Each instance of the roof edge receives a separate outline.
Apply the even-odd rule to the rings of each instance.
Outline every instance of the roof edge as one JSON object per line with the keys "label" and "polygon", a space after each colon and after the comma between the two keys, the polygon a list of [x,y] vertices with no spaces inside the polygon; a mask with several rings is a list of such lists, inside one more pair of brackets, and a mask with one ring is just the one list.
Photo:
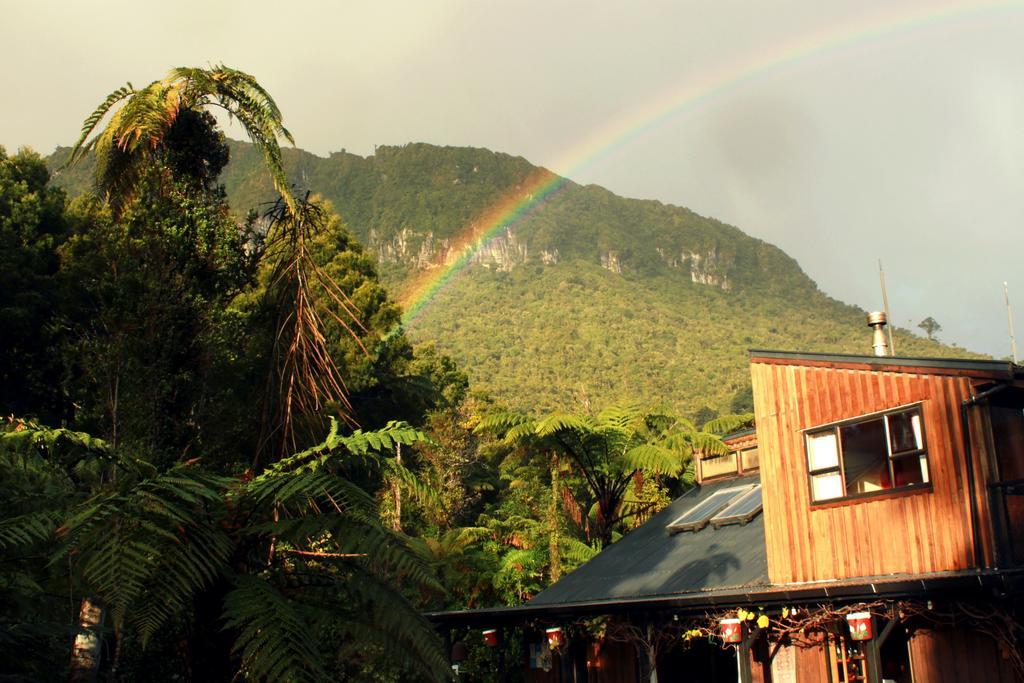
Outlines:
{"label": "roof edge", "polygon": [[908,368],[939,373],[960,372],[1001,379],[1013,379],[1024,375],[1024,368],[1009,361],[928,357],[888,356],[771,350],[765,349],[748,349],[750,362],[782,363],[792,365],[813,365],[839,367],[848,367],[903,372]]}
{"label": "roof edge", "polygon": [[766,607],[827,602],[858,602],[880,599],[912,598],[949,592],[956,596],[970,590],[990,591],[996,589],[1017,592],[1024,588],[1024,569],[1010,570],[990,570],[962,570],[921,574],[895,575],[801,584],[786,584],[750,585],[714,591],[607,601],[587,601],[536,606],[530,605],[426,613],[424,617],[438,625],[461,626],[499,626],[564,620],[631,612],[653,612],[668,611],[680,614],[693,613],[698,614],[715,609],[732,608],[738,604],[759,605]]}

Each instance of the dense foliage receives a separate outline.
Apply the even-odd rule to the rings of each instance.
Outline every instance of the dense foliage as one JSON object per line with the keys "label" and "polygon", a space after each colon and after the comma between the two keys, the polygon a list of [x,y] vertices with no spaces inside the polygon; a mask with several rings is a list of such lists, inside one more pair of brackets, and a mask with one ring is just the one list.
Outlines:
{"label": "dense foliage", "polygon": [[[749,377],[746,350],[752,348],[864,353],[870,344],[863,311],[826,297],[789,257],[780,250],[737,229],[679,207],[618,197],[601,188],[562,181],[557,191],[503,231],[410,323],[408,331],[413,340],[431,341],[465,367],[475,385],[513,407],[532,411],[575,410],[583,404],[607,405],[623,401],[664,402],[691,416],[705,407],[712,414],[749,409]],[[520,158],[478,149],[411,144],[399,147],[380,146],[370,158],[338,151],[325,159],[294,149],[282,150],[286,168],[340,209],[357,238],[379,259],[385,282],[402,297],[426,270],[454,256],[444,249],[465,232],[482,229],[495,214],[490,209],[502,200],[525,201],[537,186],[558,180]],[[235,207],[249,207],[272,198],[273,190],[255,149],[244,143],[231,143],[232,160],[223,173],[225,185]],[[972,355],[900,329],[894,335],[900,354],[929,356]],[[63,175],[58,181],[72,193],[84,187],[81,176]],[[59,149],[50,163],[58,163],[67,153]]]}
{"label": "dense foliage", "polygon": [[[380,520],[377,493],[393,483],[413,502],[425,506],[433,497],[393,455],[427,438],[402,419],[422,424],[427,413],[462,399],[466,378],[429,348],[420,357],[394,324],[399,317],[368,259],[327,205],[289,197],[279,218],[234,218],[218,178],[230,154],[199,90],[240,82],[238,107],[256,107],[272,134],[279,116],[248,75],[220,69],[180,70],[142,90],[118,90],[98,111],[127,98],[103,128],[98,114],[87,120],[82,140],[98,125],[97,191],[68,204],[39,157],[25,150],[12,157],[0,149],[0,216],[5,262],[2,414],[9,415],[0,432],[0,579],[9,603],[0,620],[0,671],[19,679],[93,679],[97,669],[110,679],[270,680],[443,679],[448,669],[437,636],[415,608],[416,599],[445,592],[408,537]],[[327,354],[347,386],[314,404],[295,402],[286,418],[278,405],[302,394],[278,390],[285,384],[305,390],[325,378],[309,356]],[[296,328],[321,340],[316,348],[278,349],[294,319],[317,314],[351,327],[347,335],[321,322]],[[264,449],[269,435],[291,433],[283,449]],[[318,286],[305,286],[317,271],[328,275]],[[300,286],[280,274],[284,268],[296,273]],[[289,364],[313,371],[288,376]],[[300,224],[305,241],[295,247]]]}
{"label": "dense foliage", "polygon": [[[447,678],[446,652],[420,611],[520,604],[649,517],[692,484],[694,455],[723,451],[720,434],[751,420],[744,348],[758,346],[857,351],[866,346],[861,312],[824,297],[784,253],[737,230],[676,207],[620,199],[601,189],[568,184],[493,242],[405,332],[401,309],[384,284],[400,289],[432,264],[500,198],[521,195],[554,177],[522,160],[481,150],[410,146],[381,148],[368,160],[342,152],[324,160],[277,144],[290,138],[274,102],[251,76],[225,67],[177,70],[143,88],[114,91],[86,121],[76,150],[60,150],[46,163],[32,152],[0,153],[0,434],[0,582],[8,607],[0,613],[0,672],[14,680],[297,680],[415,681]],[[209,109],[220,107],[240,120],[256,146],[226,141]],[[472,643],[463,678],[487,681],[490,663],[481,643]],[[896,342],[909,353],[947,354],[946,347],[900,332]]]}

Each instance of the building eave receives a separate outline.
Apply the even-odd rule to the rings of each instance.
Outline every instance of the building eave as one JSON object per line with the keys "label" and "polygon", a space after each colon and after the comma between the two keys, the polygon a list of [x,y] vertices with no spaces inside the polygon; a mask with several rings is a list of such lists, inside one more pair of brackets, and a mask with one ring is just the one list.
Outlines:
{"label": "building eave", "polygon": [[895,372],[954,375],[1006,381],[1024,377],[1024,368],[1007,361],[971,359],[859,355],[851,354],[818,353],[756,349],[750,349],[749,354],[751,363],[759,363],[867,370],[883,372]]}
{"label": "building eave", "polygon": [[464,627],[505,626],[554,623],[606,615],[671,613],[679,615],[694,615],[741,606],[755,606],[767,609],[824,603],[857,603],[883,599],[940,598],[944,597],[962,599],[978,593],[993,595],[1024,592],[1024,569],[1011,570],[965,570],[913,575],[894,575],[799,584],[782,584],[740,587],[695,593],[540,605],[531,605],[426,613],[426,617],[439,626]]}

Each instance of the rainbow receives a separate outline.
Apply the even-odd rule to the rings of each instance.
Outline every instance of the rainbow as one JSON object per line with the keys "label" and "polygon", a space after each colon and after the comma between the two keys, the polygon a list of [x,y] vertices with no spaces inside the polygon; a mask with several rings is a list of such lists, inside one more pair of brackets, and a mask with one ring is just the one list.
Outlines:
{"label": "rainbow", "polygon": [[691,81],[669,89],[645,105],[612,122],[566,153],[552,166],[563,170],[561,176],[541,168],[512,191],[502,196],[467,226],[454,241],[448,254],[456,254],[449,262],[422,272],[405,290],[399,300],[405,311],[402,322],[410,325],[457,275],[469,265],[480,248],[536,210],[570,183],[570,176],[605,159],[635,140],[678,116],[782,70],[817,59],[903,36],[914,36],[973,16],[992,17],[1024,9],[1024,0],[983,3],[946,2],[914,11],[896,13],[889,9],[866,16],[858,22],[804,36],[754,56],[728,63]]}

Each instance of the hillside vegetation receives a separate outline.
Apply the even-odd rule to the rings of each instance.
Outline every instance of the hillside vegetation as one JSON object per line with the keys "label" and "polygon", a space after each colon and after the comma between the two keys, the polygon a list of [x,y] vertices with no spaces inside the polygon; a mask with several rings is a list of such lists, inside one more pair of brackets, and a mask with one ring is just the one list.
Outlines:
{"label": "hillside vegetation", "polygon": [[[515,408],[540,411],[631,399],[647,404],[668,404],[691,414],[706,406],[719,413],[741,405],[749,384],[746,350],[752,348],[869,353],[870,335],[861,310],[827,297],[785,252],[738,229],[680,207],[619,197],[601,187],[567,183],[519,220],[504,226],[407,326],[415,341],[433,341],[468,371],[475,385]],[[526,200],[539,179],[554,177],[523,159],[481,149],[414,145],[378,147],[369,158],[341,152],[322,158],[297,149],[284,150],[290,179],[330,200],[359,240],[378,258],[385,283],[402,300],[423,271],[445,267],[461,254],[458,237],[489,228],[489,209],[502,200]],[[258,207],[275,197],[258,153],[249,143],[231,142],[231,160],[221,177],[235,212]],[[974,355],[898,329],[895,342],[901,355],[933,356]],[[58,174],[54,180],[74,194],[87,189],[88,164]],[[49,161],[55,168],[67,153],[60,149]]]}

